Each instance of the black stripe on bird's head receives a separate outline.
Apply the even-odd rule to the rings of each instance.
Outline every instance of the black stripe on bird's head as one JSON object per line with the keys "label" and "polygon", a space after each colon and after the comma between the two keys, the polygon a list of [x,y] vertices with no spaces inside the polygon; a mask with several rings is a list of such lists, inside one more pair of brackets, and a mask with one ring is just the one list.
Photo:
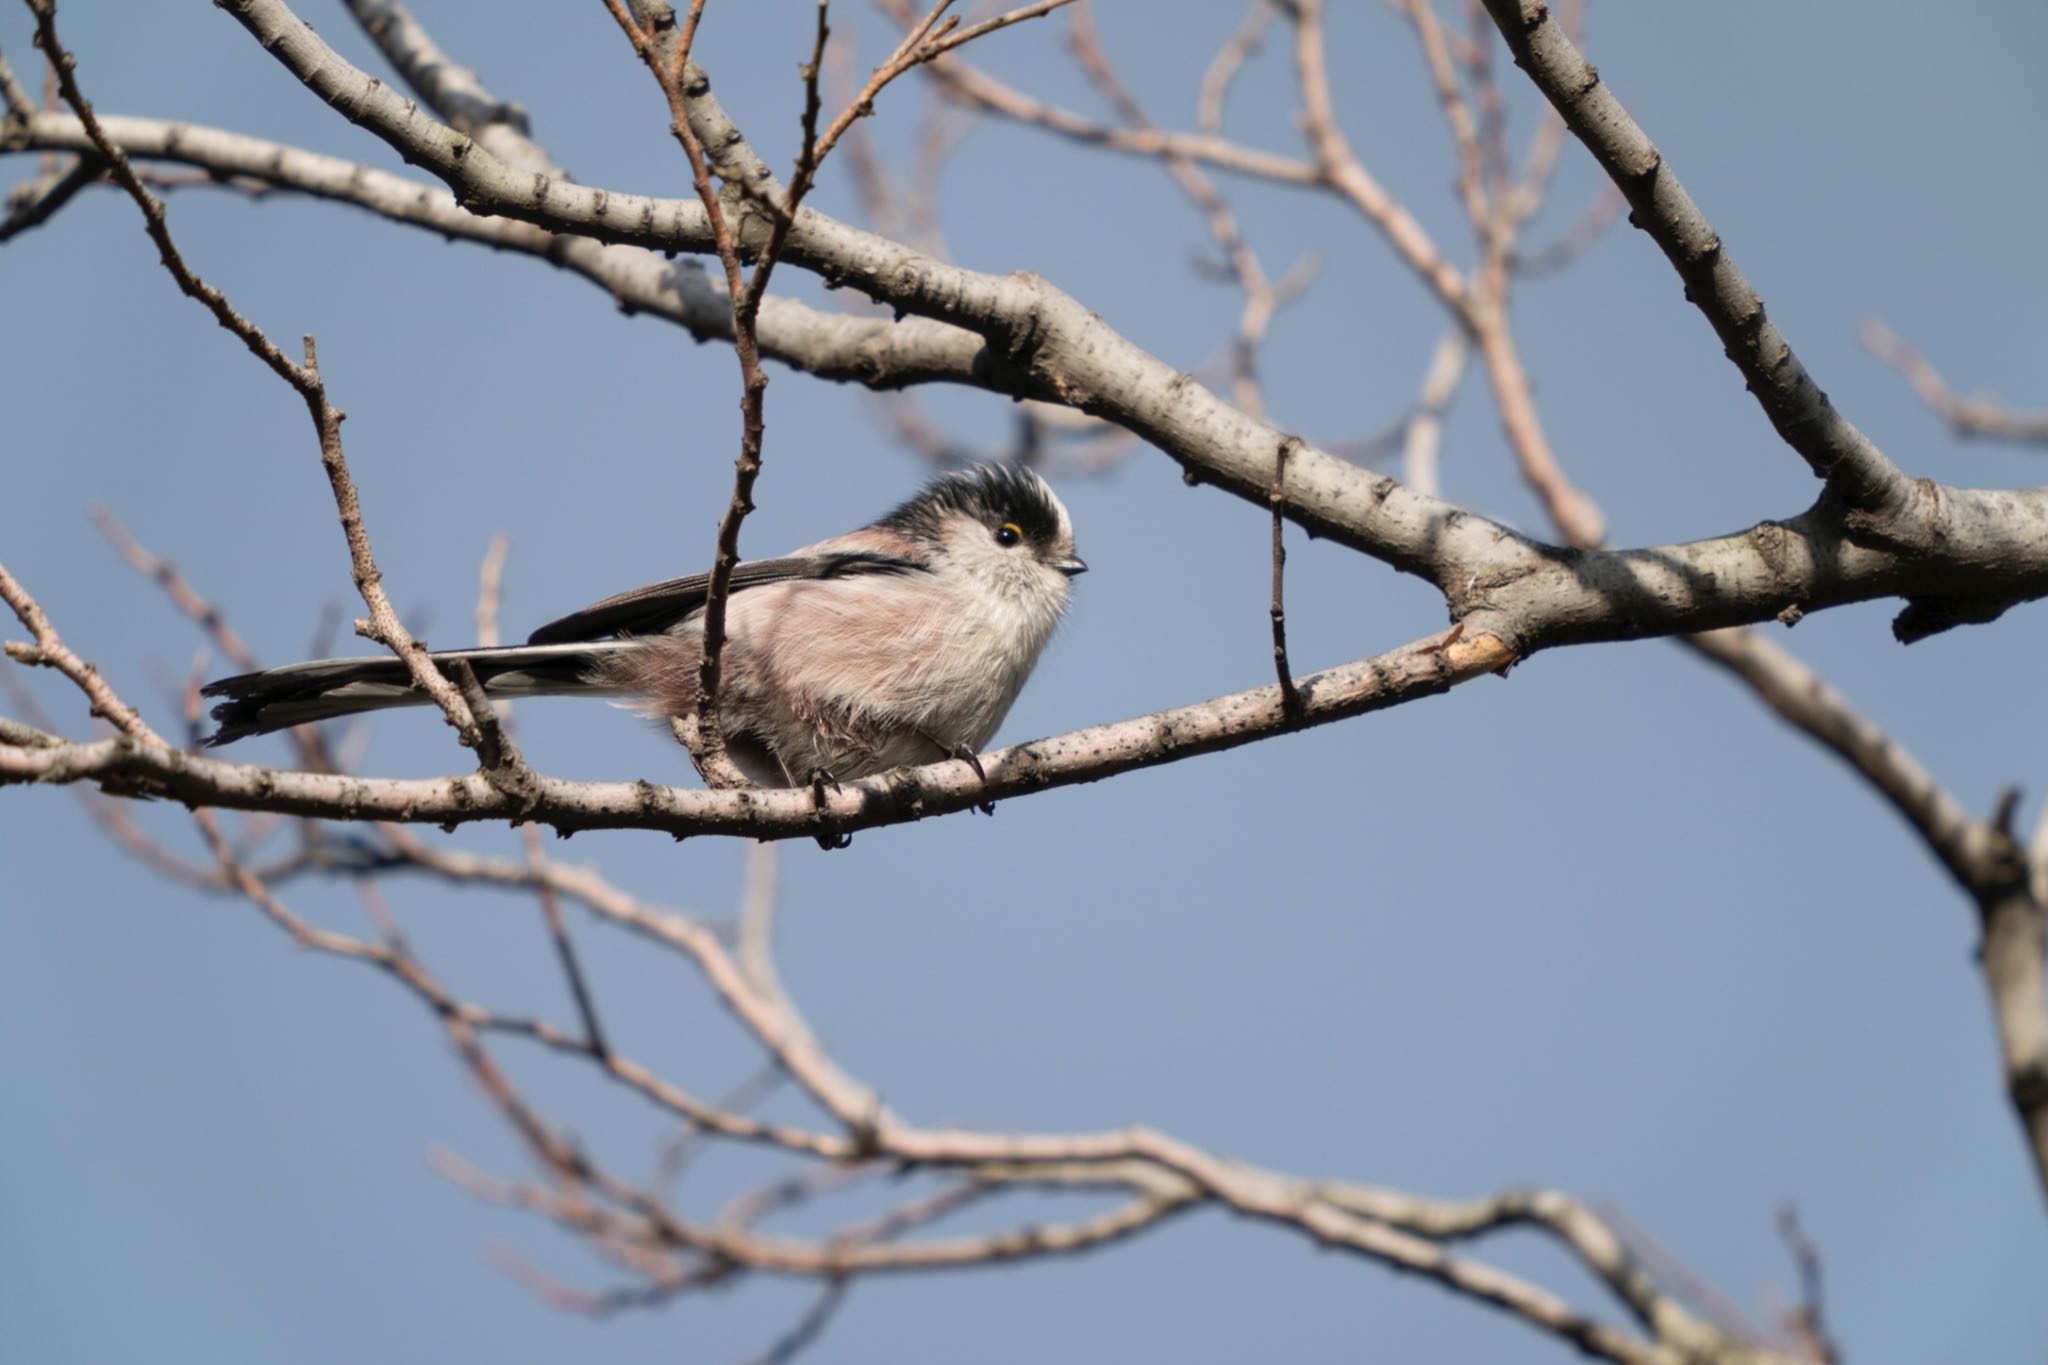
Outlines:
{"label": "black stripe on bird's head", "polygon": [[1070,553],[1071,535],[1065,510],[1048,485],[1035,471],[1016,463],[998,463],[945,474],[927,484],[923,490],[875,523],[925,545],[938,546],[948,517],[966,516],[996,532],[1010,524],[1034,547],[1053,548],[1065,540]]}

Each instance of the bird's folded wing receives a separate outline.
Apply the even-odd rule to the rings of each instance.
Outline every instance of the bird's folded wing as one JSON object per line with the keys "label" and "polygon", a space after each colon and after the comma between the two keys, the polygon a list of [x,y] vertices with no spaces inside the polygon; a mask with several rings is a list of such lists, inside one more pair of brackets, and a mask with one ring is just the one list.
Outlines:
{"label": "bird's folded wing", "polygon": [[[668,630],[702,608],[708,593],[709,575],[702,573],[664,581],[618,594],[540,627],[529,636],[528,643],[534,645],[596,640],[623,634],[653,634]],[[926,571],[924,565],[902,558],[863,550],[744,562],[733,569],[731,592],[778,582],[829,579],[870,574],[900,574]]]}

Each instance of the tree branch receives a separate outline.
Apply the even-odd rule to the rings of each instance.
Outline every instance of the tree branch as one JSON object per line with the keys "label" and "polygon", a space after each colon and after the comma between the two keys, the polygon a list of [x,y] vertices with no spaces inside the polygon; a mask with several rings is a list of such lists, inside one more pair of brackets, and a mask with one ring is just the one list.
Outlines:
{"label": "tree branch", "polygon": [[1298,720],[1287,717],[1276,685],[983,754],[985,782],[962,764],[943,762],[843,783],[818,802],[802,788],[728,792],[662,787],[647,783],[582,783],[537,776],[529,802],[506,795],[481,776],[421,780],[375,779],[264,768],[196,757],[161,744],[122,739],[76,743],[61,749],[0,747],[0,783],[94,781],[119,791],[144,790],[197,804],[331,818],[453,825],[483,820],[532,819],[565,833],[592,828],[640,828],[683,836],[721,834],[765,838],[842,833],[962,810],[975,805],[1237,746],[1289,729],[1322,724],[1432,695],[1512,663],[1515,656],[1497,637],[1465,631],[1460,638],[1434,637],[1296,681],[1304,704]]}
{"label": "tree branch", "polygon": [[[1216,395],[1132,345],[1075,301],[1033,276],[999,278],[960,270],[803,209],[791,233],[787,258],[839,282],[852,281],[881,301],[979,332],[1017,375],[1016,388],[1105,417],[1157,444],[1199,476],[1262,504],[1273,486],[1279,431],[1223,403]],[[476,207],[573,230],[697,251],[710,246],[701,204],[646,199],[516,174],[471,141],[353,69],[274,0],[230,0],[229,8],[318,94],[451,182]],[[1416,493],[1309,446],[1290,455],[1286,514],[1312,533],[1335,539],[1444,586],[1458,613],[1478,565],[1486,578],[1526,574],[1544,563],[1543,550],[1493,522]],[[1910,534],[1886,535],[1928,570],[1924,586],[1903,583],[1893,591],[1933,599],[1978,599],[1977,619],[2017,597],[2040,595],[2042,574],[2022,570],[2016,593],[1976,570],[1988,559],[2006,568],[2042,559],[2043,529],[2048,527],[2048,491],[1984,492],[1929,486]],[[1901,628],[1912,637],[1973,617],[1968,611],[1910,617]],[[1789,524],[1832,543],[1845,537],[1812,514]],[[1703,612],[1693,630],[1759,618]],[[1610,560],[1605,577],[1632,578],[1636,565]],[[1768,577],[1770,565],[1752,557],[1743,572]],[[1869,525],[1856,523],[1858,539],[1873,539]]]}
{"label": "tree branch", "polygon": [[1982,397],[1966,398],[1954,392],[1938,372],[1918,350],[1895,335],[1874,317],[1865,320],[1860,333],[1865,346],[1879,359],[1903,375],[1922,402],[1950,425],[1958,435],[2048,446],[2048,412],[2018,413],[1991,399]]}
{"label": "tree branch", "polygon": [[1600,80],[1542,0],[1485,0],[1486,7],[1520,65],[1631,204],[1631,222],[1651,235],[1685,283],[1687,297],[1707,319],[1778,434],[1856,510],[1888,521],[1905,513],[1912,498],[1912,482],[1845,417],[1835,411],[1793,351],[1719,237],[1652,142]]}

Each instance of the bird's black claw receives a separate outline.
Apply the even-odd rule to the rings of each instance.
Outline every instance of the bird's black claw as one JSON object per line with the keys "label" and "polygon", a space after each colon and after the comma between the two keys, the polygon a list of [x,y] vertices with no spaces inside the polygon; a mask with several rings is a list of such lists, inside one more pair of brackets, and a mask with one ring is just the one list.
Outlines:
{"label": "bird's black claw", "polygon": [[973,809],[987,816],[993,817],[996,810],[995,802],[983,802],[975,805]]}
{"label": "bird's black claw", "polygon": [[[842,790],[840,783],[825,768],[815,768],[809,776],[815,804],[822,815],[825,801],[825,789],[828,785],[835,791]],[[837,851],[849,847],[854,839],[850,831],[833,834],[815,834],[814,838],[819,847],[827,851]]]}
{"label": "bird's black claw", "polygon": [[977,753],[966,745],[959,745],[952,749],[950,756],[971,766],[979,780],[985,783],[988,778]]}

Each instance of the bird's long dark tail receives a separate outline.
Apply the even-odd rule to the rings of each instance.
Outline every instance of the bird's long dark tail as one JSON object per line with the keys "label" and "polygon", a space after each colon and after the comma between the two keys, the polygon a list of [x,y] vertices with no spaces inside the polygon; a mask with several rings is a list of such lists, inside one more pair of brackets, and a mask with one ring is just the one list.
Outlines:
{"label": "bird's long dark tail", "polygon": [[[385,708],[427,704],[431,700],[414,686],[404,662],[394,657],[311,661],[215,681],[202,688],[202,695],[221,699],[210,712],[220,728],[204,742],[211,747],[305,723]],[[549,695],[616,695],[622,690],[608,678],[607,666],[635,645],[627,640],[435,652],[436,662],[467,661],[487,694],[497,699]]]}

